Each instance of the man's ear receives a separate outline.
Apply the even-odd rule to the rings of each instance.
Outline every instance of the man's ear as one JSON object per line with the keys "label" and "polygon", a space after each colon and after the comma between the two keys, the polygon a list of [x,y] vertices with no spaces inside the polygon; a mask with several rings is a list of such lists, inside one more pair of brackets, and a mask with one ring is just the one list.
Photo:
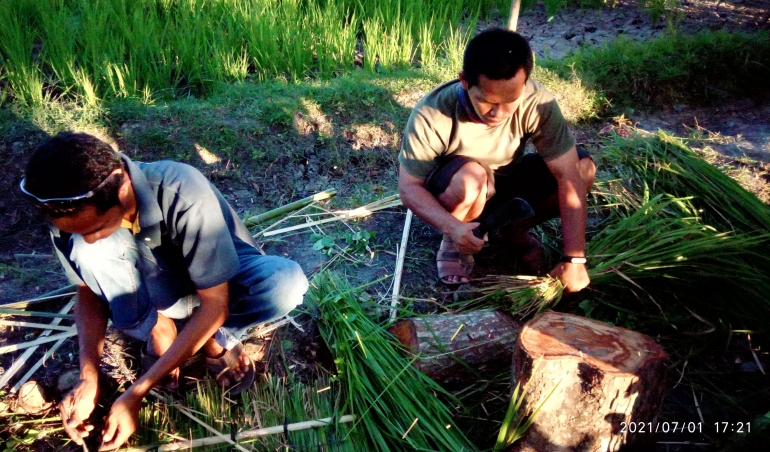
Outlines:
{"label": "man's ear", "polygon": [[467,91],[469,87],[468,88],[468,83],[466,79],[463,71],[459,71],[458,73],[458,77],[464,89]]}
{"label": "man's ear", "polygon": [[132,192],[132,183],[130,178],[128,174],[125,170],[122,170],[123,180],[119,188],[118,195],[121,204],[126,205],[128,201],[129,197]]}

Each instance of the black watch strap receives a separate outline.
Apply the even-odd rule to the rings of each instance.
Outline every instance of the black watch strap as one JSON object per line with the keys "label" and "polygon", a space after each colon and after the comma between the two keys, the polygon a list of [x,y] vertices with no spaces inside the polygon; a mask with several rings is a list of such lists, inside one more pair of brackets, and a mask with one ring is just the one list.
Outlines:
{"label": "black watch strap", "polygon": [[576,264],[586,264],[588,260],[584,257],[579,257],[564,255],[561,260],[561,262],[566,262]]}

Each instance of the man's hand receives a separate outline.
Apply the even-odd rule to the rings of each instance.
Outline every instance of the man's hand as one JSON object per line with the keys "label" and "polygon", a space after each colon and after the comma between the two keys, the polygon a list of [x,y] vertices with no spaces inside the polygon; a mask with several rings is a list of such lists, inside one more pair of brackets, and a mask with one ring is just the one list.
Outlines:
{"label": "man's hand", "polygon": [[119,397],[112,406],[106,421],[103,433],[103,442],[99,449],[101,451],[116,449],[122,446],[136,429],[138,421],[138,414],[141,407],[142,398],[135,395],[129,390]]}
{"label": "man's hand", "polygon": [[95,408],[98,391],[98,384],[96,380],[88,379],[81,379],[78,383],[60,403],[59,408],[64,429],[75,443],[79,445],[83,445],[83,438],[89,435],[89,432],[95,429],[93,425],[85,423]]}
{"label": "man's hand", "polygon": [[450,231],[450,237],[460,253],[464,255],[472,255],[482,250],[485,240],[477,238],[472,231],[481,224],[477,222],[466,223],[458,222]]}
{"label": "man's hand", "polygon": [[588,286],[590,281],[585,264],[575,264],[567,262],[561,262],[550,273],[551,277],[558,278],[565,287],[565,293],[573,293],[578,292]]}

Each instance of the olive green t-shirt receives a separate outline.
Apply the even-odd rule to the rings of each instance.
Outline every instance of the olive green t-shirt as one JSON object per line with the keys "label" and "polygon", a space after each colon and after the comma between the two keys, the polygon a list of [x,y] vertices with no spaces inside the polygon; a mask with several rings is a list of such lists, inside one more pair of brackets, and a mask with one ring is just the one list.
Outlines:
{"label": "olive green t-shirt", "polygon": [[546,162],[564,154],[575,145],[575,140],[552,93],[539,83],[529,79],[524,92],[516,101],[519,105],[511,117],[499,124],[491,126],[474,122],[459,96],[465,95],[467,108],[473,109],[458,79],[440,85],[420,100],[414,108],[406,126],[398,161],[410,175],[424,179],[444,160],[453,155],[468,156],[486,164],[494,170],[522,158],[527,141],[531,139],[537,151]]}

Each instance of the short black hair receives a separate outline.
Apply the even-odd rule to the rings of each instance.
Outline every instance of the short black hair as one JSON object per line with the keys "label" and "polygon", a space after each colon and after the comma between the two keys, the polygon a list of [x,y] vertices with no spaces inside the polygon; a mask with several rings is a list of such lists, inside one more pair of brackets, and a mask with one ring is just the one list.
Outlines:
{"label": "short black hair", "polygon": [[[89,134],[68,132],[62,132],[45,140],[36,147],[26,166],[24,188],[39,198],[64,198],[77,196],[86,193],[100,185],[117,169],[126,169],[119,154],[112,149],[110,145]],[[67,209],[61,209],[56,202],[45,204],[34,201],[44,215],[50,218],[58,218],[75,214],[87,205],[94,205],[99,216],[119,204],[118,192],[124,177],[113,177],[106,185],[88,199],[70,204]]]}
{"label": "short black hair", "polygon": [[464,53],[463,68],[464,77],[470,87],[478,85],[480,76],[483,75],[492,80],[512,79],[520,69],[524,69],[528,79],[534,66],[534,60],[532,51],[526,39],[516,32],[500,28],[492,28],[484,31],[475,36],[468,44]]}

